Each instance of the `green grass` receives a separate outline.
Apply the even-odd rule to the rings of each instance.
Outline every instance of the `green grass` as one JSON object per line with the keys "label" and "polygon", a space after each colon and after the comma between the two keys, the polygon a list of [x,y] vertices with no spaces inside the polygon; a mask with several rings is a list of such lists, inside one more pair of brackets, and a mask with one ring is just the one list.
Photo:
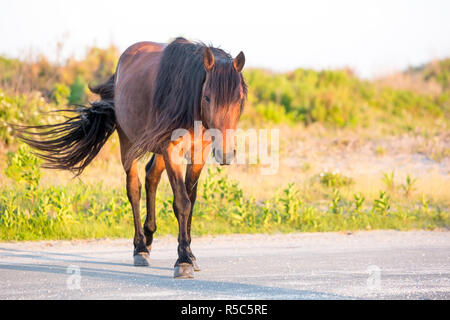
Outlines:
{"label": "green grass", "polygon": [[[308,232],[329,231],[387,229],[394,229],[398,230],[448,228],[450,222],[448,209],[433,205],[424,199],[419,203],[401,204],[392,202],[390,195],[385,192],[380,192],[379,197],[370,202],[366,201],[363,196],[355,194],[352,199],[345,199],[338,188],[329,188],[328,205],[309,203],[304,201],[296,185],[292,183],[280,190],[270,199],[263,201],[257,201],[253,198],[247,198],[237,182],[230,179],[225,171],[217,167],[209,169],[199,186],[199,194],[194,213],[192,230],[194,235],[241,233]],[[109,188],[101,184],[84,184],[79,182],[64,186],[39,186],[39,161],[35,160],[27,147],[21,147],[17,152],[8,156],[8,167],[4,172],[15,182],[0,188],[0,240],[75,239],[133,237],[133,218],[124,188]],[[168,184],[162,183],[156,199],[158,235],[177,234],[177,225],[172,209],[172,196]],[[25,166],[30,174],[23,175]],[[142,201],[142,212],[145,213],[144,201]]]}

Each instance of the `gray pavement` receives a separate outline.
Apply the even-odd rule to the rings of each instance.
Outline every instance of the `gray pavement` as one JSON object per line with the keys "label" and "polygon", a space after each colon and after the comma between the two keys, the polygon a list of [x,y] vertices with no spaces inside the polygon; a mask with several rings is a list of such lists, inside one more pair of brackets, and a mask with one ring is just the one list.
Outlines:
{"label": "gray pavement", "polygon": [[351,233],[313,233],[278,235],[242,235],[194,237],[192,247],[202,269],[193,280],[173,280],[172,275],[177,245],[175,237],[158,238],[154,241],[150,267],[133,267],[132,262],[132,240],[59,241],[0,243],[0,299],[450,299],[450,231],[412,231],[408,232],[388,231],[371,231]]}

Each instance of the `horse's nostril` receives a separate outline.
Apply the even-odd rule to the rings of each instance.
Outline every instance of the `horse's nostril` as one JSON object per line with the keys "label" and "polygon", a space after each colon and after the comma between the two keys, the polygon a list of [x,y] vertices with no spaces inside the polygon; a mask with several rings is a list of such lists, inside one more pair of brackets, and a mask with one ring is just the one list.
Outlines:
{"label": "horse's nostril", "polygon": [[231,164],[234,159],[236,155],[236,150],[233,150],[224,154],[220,149],[214,149],[213,152],[214,152],[213,155],[217,162],[221,165],[227,165]]}
{"label": "horse's nostril", "polygon": [[226,155],[226,159],[224,159],[226,163],[227,164],[231,164],[235,157],[236,153],[236,152],[234,149],[232,152],[228,152]]}

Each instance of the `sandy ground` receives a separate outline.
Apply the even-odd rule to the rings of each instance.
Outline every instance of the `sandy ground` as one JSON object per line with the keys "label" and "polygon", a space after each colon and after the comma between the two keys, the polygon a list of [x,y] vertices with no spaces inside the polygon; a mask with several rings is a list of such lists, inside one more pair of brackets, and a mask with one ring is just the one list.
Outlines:
{"label": "sandy ground", "polygon": [[133,267],[131,240],[58,241],[0,243],[0,299],[7,299],[450,299],[450,231],[411,231],[407,232],[389,231],[372,231],[352,233],[313,233],[278,235],[238,235],[194,238],[192,248],[202,268],[192,280],[176,280],[172,278],[173,267],[176,257],[176,238],[166,237],[156,239],[153,248],[150,267]]}
{"label": "sandy ground", "polygon": [[[251,194],[261,200],[271,198],[277,189],[286,187],[289,182],[294,182],[308,193],[319,174],[325,172],[338,172],[345,176],[353,179],[355,184],[350,187],[353,193],[361,192],[365,194],[367,199],[377,197],[381,189],[386,191],[386,185],[383,181],[383,175],[394,172],[394,183],[398,190],[402,192],[401,185],[405,184],[408,175],[415,181],[413,196],[419,198],[423,195],[428,199],[450,206],[450,198],[447,191],[450,187],[450,134],[446,133],[430,138],[425,138],[421,136],[389,136],[377,138],[361,136],[355,133],[341,133],[333,137],[329,133],[323,137],[318,133],[298,130],[297,135],[290,131],[286,133],[280,132],[280,146],[279,169],[275,175],[262,175],[261,169],[253,166],[231,166],[227,169],[231,177],[239,182],[247,194]],[[260,165],[265,169],[270,165]]]}

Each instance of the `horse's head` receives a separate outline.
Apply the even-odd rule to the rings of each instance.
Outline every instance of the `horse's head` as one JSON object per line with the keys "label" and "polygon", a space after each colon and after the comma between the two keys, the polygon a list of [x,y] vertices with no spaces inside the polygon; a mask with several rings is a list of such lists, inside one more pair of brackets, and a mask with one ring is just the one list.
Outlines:
{"label": "horse's head", "polygon": [[245,63],[245,57],[242,51],[233,59],[222,56],[215,57],[210,48],[206,47],[204,53],[204,65],[206,72],[206,78],[202,90],[202,100],[201,105],[202,121],[208,129],[215,129],[221,132],[220,138],[215,137],[212,139],[219,139],[213,142],[213,151],[216,161],[222,165],[229,164],[233,161],[235,154],[235,143],[234,132],[246,99],[247,93],[247,88],[241,72]]}

